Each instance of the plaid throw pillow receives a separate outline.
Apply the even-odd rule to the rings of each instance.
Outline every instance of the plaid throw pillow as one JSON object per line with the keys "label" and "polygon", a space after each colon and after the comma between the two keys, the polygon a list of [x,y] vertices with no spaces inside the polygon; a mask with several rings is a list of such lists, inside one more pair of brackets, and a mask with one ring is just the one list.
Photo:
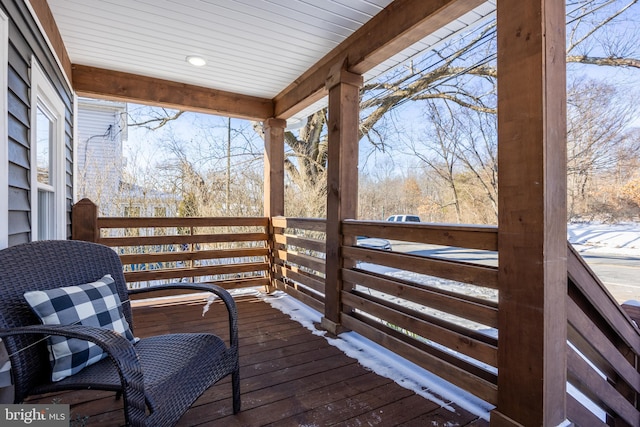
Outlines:
{"label": "plaid throw pillow", "polygon": [[[34,311],[45,325],[60,325],[78,324],[114,330],[134,343],[136,342],[121,309],[121,301],[115,289],[115,283],[111,275],[106,275],[98,281],[82,285],[65,287],[42,291],[31,291],[24,294],[25,298]],[[50,360],[52,364],[52,381],[58,381],[68,376],[75,374],[85,367],[97,362],[107,356],[100,347],[87,341],[76,339],[70,339],[60,336],[49,336],[48,341]]]}

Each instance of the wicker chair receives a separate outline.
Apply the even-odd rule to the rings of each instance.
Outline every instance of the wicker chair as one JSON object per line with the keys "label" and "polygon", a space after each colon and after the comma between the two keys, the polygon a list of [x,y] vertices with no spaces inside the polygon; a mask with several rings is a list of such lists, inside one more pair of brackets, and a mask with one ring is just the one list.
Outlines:
{"label": "wicker chair", "polygon": [[[127,288],[120,259],[115,251],[105,246],[81,241],[44,241],[18,245],[0,251],[0,335],[10,356],[16,403],[22,402],[25,397],[46,392],[74,389],[96,389],[114,391],[123,397],[126,424],[133,426],[173,426],[200,395],[215,382],[228,375],[232,374],[233,410],[236,414],[240,409],[237,312],[234,300],[224,289],[213,285],[179,284],[181,288],[197,289],[214,293],[224,302],[229,313],[230,338],[228,347],[222,339],[212,334],[173,334],[144,338],[134,345],[121,335],[106,329],[75,325],[67,326],[43,326],[23,297],[24,291],[43,290],[92,282],[109,272],[115,281],[125,317],[135,335]],[[51,369],[46,342],[42,340],[43,335],[58,335],[90,341],[101,347],[109,356],[71,376],[57,382],[51,382]]]}

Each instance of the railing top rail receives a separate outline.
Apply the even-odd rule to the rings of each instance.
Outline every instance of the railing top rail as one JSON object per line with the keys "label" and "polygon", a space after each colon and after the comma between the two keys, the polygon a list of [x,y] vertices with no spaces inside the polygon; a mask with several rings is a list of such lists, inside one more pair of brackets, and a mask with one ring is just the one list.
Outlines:
{"label": "railing top rail", "polygon": [[98,217],[98,226],[102,228],[147,227],[167,227],[190,226],[198,227],[233,226],[261,226],[266,227],[268,224],[268,218],[264,217]]}
{"label": "railing top rail", "polygon": [[274,220],[296,221],[305,222],[325,223],[327,219],[323,218],[301,217],[295,217],[279,216],[275,216],[271,218]]}
{"label": "railing top rail", "polygon": [[342,229],[344,234],[351,235],[365,235],[369,237],[374,237],[420,243],[425,243],[446,246],[458,247],[492,251],[498,251],[498,229],[494,226],[472,225],[454,225],[406,222],[344,220]]}
{"label": "railing top rail", "polygon": [[346,219],[342,221],[346,224],[356,224],[373,226],[388,225],[398,228],[421,228],[439,230],[451,230],[472,231],[492,233],[498,233],[498,227],[494,225],[472,224],[433,223],[425,222],[398,222],[382,220],[366,220]]}
{"label": "railing top rail", "polygon": [[568,274],[570,280],[612,326],[619,331],[629,332],[634,336],[640,338],[640,331],[633,323],[633,321],[607,289],[598,276],[576,250],[571,243],[568,243],[568,255],[569,259],[567,265]]}
{"label": "railing top rail", "polygon": [[272,222],[273,226],[283,228],[297,228],[304,229],[312,231],[319,231],[324,232],[326,228],[326,220],[318,218],[297,218],[285,217],[279,216],[281,217],[273,217]]}
{"label": "railing top rail", "polygon": [[633,323],[631,319],[621,306],[610,293],[602,283],[598,277],[570,243],[568,243],[568,273],[569,279],[589,301],[594,308],[598,311],[603,318],[636,353],[640,355],[640,331]]}

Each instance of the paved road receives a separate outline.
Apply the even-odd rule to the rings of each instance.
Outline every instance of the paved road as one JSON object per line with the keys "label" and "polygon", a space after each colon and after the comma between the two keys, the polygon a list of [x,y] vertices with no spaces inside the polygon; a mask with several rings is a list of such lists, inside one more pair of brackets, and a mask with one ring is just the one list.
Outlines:
{"label": "paved road", "polygon": [[595,254],[581,253],[583,257],[620,304],[621,303],[633,299],[640,301],[640,257],[600,254]]}
{"label": "paved road", "polygon": [[[633,299],[640,301],[640,257],[603,254],[590,254],[586,252],[580,253],[616,299],[620,303]],[[464,261],[492,265],[497,265],[497,253],[491,252],[457,248],[449,248],[438,246],[414,243],[392,241],[392,247],[394,251],[444,257]]]}

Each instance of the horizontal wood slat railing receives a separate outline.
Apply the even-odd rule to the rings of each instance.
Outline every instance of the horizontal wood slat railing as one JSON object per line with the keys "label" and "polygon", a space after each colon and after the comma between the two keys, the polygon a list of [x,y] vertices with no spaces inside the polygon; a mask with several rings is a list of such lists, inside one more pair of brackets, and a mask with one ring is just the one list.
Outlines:
{"label": "horizontal wood slat railing", "polygon": [[568,250],[568,300],[567,304],[568,334],[567,378],[572,388],[568,389],[567,417],[579,425],[623,425],[636,426],[640,425],[640,332],[626,312],[616,301],[591,269],[569,243]]}
{"label": "horizontal wood slat railing", "polygon": [[497,268],[473,264],[459,261],[447,260],[426,256],[376,251],[360,247],[348,247],[343,247],[343,255],[346,259],[375,264],[412,272],[471,284],[496,289],[497,285]]}
{"label": "horizontal wood slat railing", "polygon": [[424,284],[418,284],[400,279],[393,279],[388,276],[371,272],[355,269],[343,270],[343,280],[352,284],[366,281],[366,285],[370,289],[392,296],[407,300],[418,301],[428,301],[429,307],[441,311],[485,325],[497,328],[497,303],[437,288]]}
{"label": "horizontal wood slat railing", "polygon": [[[214,283],[229,289],[268,285],[269,257],[269,218],[183,217],[97,217],[97,207],[85,198],[73,207],[73,238],[92,241],[111,247],[119,253],[124,269],[125,279],[131,288],[145,287],[170,283],[191,282]],[[173,295],[182,291],[165,291],[161,295]]]}
{"label": "horizontal wood slat railing", "polygon": [[325,274],[326,227],[324,219],[313,219],[274,217],[272,221],[273,235],[273,270],[275,287],[286,292],[320,312],[324,312]]}
{"label": "horizontal wood slat railing", "polygon": [[[428,243],[435,245],[493,251],[497,251],[497,228],[493,226],[484,226],[446,225],[405,222],[371,221],[361,221],[347,220],[344,224],[344,233],[350,235],[376,237],[408,242]],[[375,229],[375,235],[370,233]]]}
{"label": "horizontal wood slat railing", "polygon": [[[162,235],[158,236],[148,235],[139,235],[132,237],[123,236],[121,237],[99,237],[100,243],[109,246],[136,246],[140,245],[140,239],[143,238],[144,244],[148,246],[155,245],[184,245],[196,243],[201,244],[212,243],[227,243],[265,241],[269,236],[264,232],[262,233],[228,233],[221,235],[208,234],[192,235]],[[173,226],[168,225],[164,227],[157,227],[140,226],[135,223],[129,222],[124,218],[119,228],[123,230],[129,230],[140,229],[153,230],[167,228],[178,228]],[[197,227],[179,226],[189,233]],[[231,219],[226,227],[237,227]],[[107,230],[108,228],[104,227],[98,218],[98,223],[101,230]]]}
{"label": "horizontal wood slat railing", "polygon": [[[339,293],[341,325],[362,335],[491,404],[498,401],[498,306],[497,227],[345,220],[341,225],[342,237],[340,278],[343,287]],[[266,218],[100,218],[74,206],[73,237],[109,245],[119,252],[125,268],[125,277],[134,287],[186,280],[212,282],[227,288],[266,286],[284,291],[321,313],[325,313],[326,220],[282,217]],[[577,425],[640,425],[640,332],[631,317],[640,318],[640,308],[632,305],[623,309],[569,243],[567,255],[568,276],[567,321],[567,418]],[[364,237],[388,239],[392,250],[375,249],[357,238]]]}
{"label": "horizontal wood slat railing", "polygon": [[[419,223],[395,223],[380,221],[363,221],[347,220],[342,223],[342,233],[346,241],[357,241],[359,236],[388,239],[391,243],[391,252],[362,245],[342,246],[344,260],[342,301],[344,308],[341,318],[342,325],[371,339],[465,390],[492,404],[497,403],[497,265],[497,227],[448,226]],[[488,251],[495,262],[475,263],[457,260],[449,255],[453,248],[472,249],[474,253]],[[401,253],[393,250],[394,246],[406,246],[406,242],[418,244],[415,253]]]}

